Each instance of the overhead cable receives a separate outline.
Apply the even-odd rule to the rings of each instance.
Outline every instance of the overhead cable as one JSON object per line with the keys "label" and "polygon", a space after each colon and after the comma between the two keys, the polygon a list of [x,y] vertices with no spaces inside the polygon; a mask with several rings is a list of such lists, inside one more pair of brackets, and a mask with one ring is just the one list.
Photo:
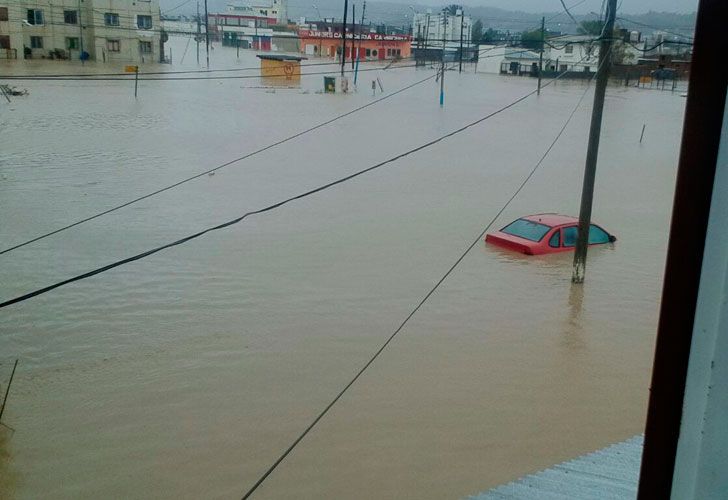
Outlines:
{"label": "overhead cable", "polygon": [[59,233],[89,221],[111,213],[179,186],[186,183],[217,171],[238,162],[242,161],[288,142],[367,108],[402,93],[435,77],[434,74],[384,96],[313,126],[244,155],[202,172],[193,175],[169,185],[126,202],[77,221],[0,251],[0,255],[4,254]]}
{"label": "overhead cable", "polygon": [[[502,107],[482,117],[437,138],[364,169],[333,181],[257,210],[251,211],[231,220],[135,255],[109,264],[90,271],[35,290],[0,303],[0,309],[46,293],[63,286],[86,279],[131,262],[137,261],[169,248],[177,246],[198,238],[210,232],[222,229],[236,224],[251,216],[271,211],[294,201],[302,199],[344,183],[370,172],[376,170],[414,153],[418,152],[460,133],[493,117],[525,100],[536,93],[536,89]],[[565,71],[542,86],[543,89],[563,76]]]}
{"label": "overhead cable", "polygon": [[[552,142],[515,191],[497,213],[491,219],[467,248],[460,255],[444,274],[425,295],[387,339],[334,398],[316,417],[278,458],[259,478],[247,491],[242,498],[246,500],[251,496],[280,464],[295,448],[364,373],[403,329],[411,319],[452,273],[464,259],[467,255],[482,239],[485,234],[531,179],[560,138],[583,101],[589,90],[588,85],[574,108]],[[589,84],[593,81],[593,77],[589,80]]]}

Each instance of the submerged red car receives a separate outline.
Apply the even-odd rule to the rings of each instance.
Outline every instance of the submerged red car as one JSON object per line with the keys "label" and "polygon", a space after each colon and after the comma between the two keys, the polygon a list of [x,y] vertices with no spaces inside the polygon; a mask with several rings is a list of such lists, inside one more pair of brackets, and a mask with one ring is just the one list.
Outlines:
{"label": "submerged red car", "polygon": [[[578,231],[578,218],[564,215],[546,213],[526,216],[518,219],[498,231],[486,235],[485,242],[529,255],[535,255],[570,251],[575,248]],[[616,241],[616,237],[610,234],[596,224],[591,224],[588,242],[590,246],[608,243]]]}

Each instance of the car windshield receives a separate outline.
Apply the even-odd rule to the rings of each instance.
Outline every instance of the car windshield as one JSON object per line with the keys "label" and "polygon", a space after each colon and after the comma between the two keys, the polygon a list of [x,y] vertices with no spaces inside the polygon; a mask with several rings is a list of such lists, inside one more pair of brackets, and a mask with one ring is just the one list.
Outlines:
{"label": "car windshield", "polygon": [[551,227],[543,224],[523,219],[518,219],[502,229],[500,231],[532,241],[536,242],[540,241],[551,228]]}

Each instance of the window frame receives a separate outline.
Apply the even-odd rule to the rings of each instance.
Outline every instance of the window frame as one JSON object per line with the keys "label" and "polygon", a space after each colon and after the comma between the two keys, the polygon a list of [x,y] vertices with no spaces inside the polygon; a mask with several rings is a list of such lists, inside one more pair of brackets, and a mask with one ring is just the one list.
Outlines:
{"label": "window frame", "polygon": [[43,49],[44,47],[43,36],[40,36],[34,35],[30,37],[30,41],[31,49]]}
{"label": "window frame", "polygon": [[[137,29],[147,30],[151,30],[153,27],[153,20],[151,15],[142,15],[138,14],[136,17],[136,21]],[[143,20],[148,20],[148,24],[140,22]],[[225,18],[226,22],[227,25],[227,18]]]}
{"label": "window frame", "polygon": [[[548,246],[551,248],[560,248],[561,246],[561,229],[559,228],[555,228],[554,232],[552,234],[549,238],[548,242]],[[556,245],[552,245],[553,241],[552,241],[556,236]]]}
{"label": "window frame", "polygon": [[[500,232],[526,240],[531,242],[536,243],[542,242],[551,231],[554,227],[543,223],[530,220],[523,218],[518,218],[500,229]],[[537,239],[530,238],[513,232],[508,232],[507,229],[520,222],[530,224],[534,226],[539,226],[545,229],[539,238]]]}
{"label": "window frame", "polygon": [[121,50],[121,40],[119,39],[111,39],[107,38],[106,41],[106,50],[109,52],[120,52]]}
{"label": "window frame", "polygon": [[119,14],[117,13],[109,12],[105,12],[104,15],[104,25],[107,26],[116,27],[120,26]]}
{"label": "window frame", "polygon": [[[149,41],[139,40],[139,53],[142,54],[152,54],[153,52],[153,45],[151,41]],[[147,51],[142,49],[143,46],[149,48],[149,50]]]}
{"label": "window frame", "polygon": [[[80,42],[79,37],[65,37],[66,43],[66,49],[69,50],[80,50]],[[72,40],[75,41],[75,47],[71,42]]]}
{"label": "window frame", "polygon": [[[578,239],[578,225],[570,225],[562,228],[562,237],[561,239],[563,248],[571,248],[575,247]],[[573,244],[568,245],[566,244],[567,240],[567,231],[573,229],[574,233],[575,233],[573,241]]]}
{"label": "window frame", "polygon": [[[26,19],[28,23],[34,26],[41,26],[45,24],[44,20],[43,9],[36,9],[28,8],[27,13]],[[32,20],[31,17],[31,12],[32,14]],[[40,23],[39,21],[40,18]]]}
{"label": "window frame", "polygon": [[[78,25],[79,23],[79,11],[77,10],[65,10],[64,8],[64,22],[65,24],[74,25]],[[69,19],[70,16],[72,16],[74,20],[73,22],[70,22]]]}
{"label": "window frame", "polygon": [[8,7],[4,6],[0,8],[0,22],[10,21],[9,20],[9,18]]}

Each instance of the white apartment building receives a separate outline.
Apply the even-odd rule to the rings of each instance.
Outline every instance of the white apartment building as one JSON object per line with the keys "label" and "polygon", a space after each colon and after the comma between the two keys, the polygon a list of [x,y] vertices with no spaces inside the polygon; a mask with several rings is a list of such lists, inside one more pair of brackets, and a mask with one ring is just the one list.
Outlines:
{"label": "white apartment building", "polygon": [[463,14],[462,10],[458,10],[455,16],[449,13],[437,12],[428,9],[426,13],[418,12],[413,15],[412,32],[413,47],[417,47],[419,42],[422,48],[442,49],[444,37],[446,50],[450,51],[459,49],[462,32],[463,45],[467,46],[470,42],[472,22],[471,18]]}
{"label": "white apartment building", "polygon": [[88,59],[103,62],[139,63],[160,61],[162,48],[159,0],[0,0],[0,58],[59,59]]}
{"label": "white apartment building", "polygon": [[257,2],[250,4],[241,5],[235,4],[228,4],[227,8],[227,12],[231,14],[243,16],[250,16],[262,18],[267,18],[275,20],[272,24],[284,25],[288,23],[287,12],[287,4],[288,0],[269,0],[261,2]]}

